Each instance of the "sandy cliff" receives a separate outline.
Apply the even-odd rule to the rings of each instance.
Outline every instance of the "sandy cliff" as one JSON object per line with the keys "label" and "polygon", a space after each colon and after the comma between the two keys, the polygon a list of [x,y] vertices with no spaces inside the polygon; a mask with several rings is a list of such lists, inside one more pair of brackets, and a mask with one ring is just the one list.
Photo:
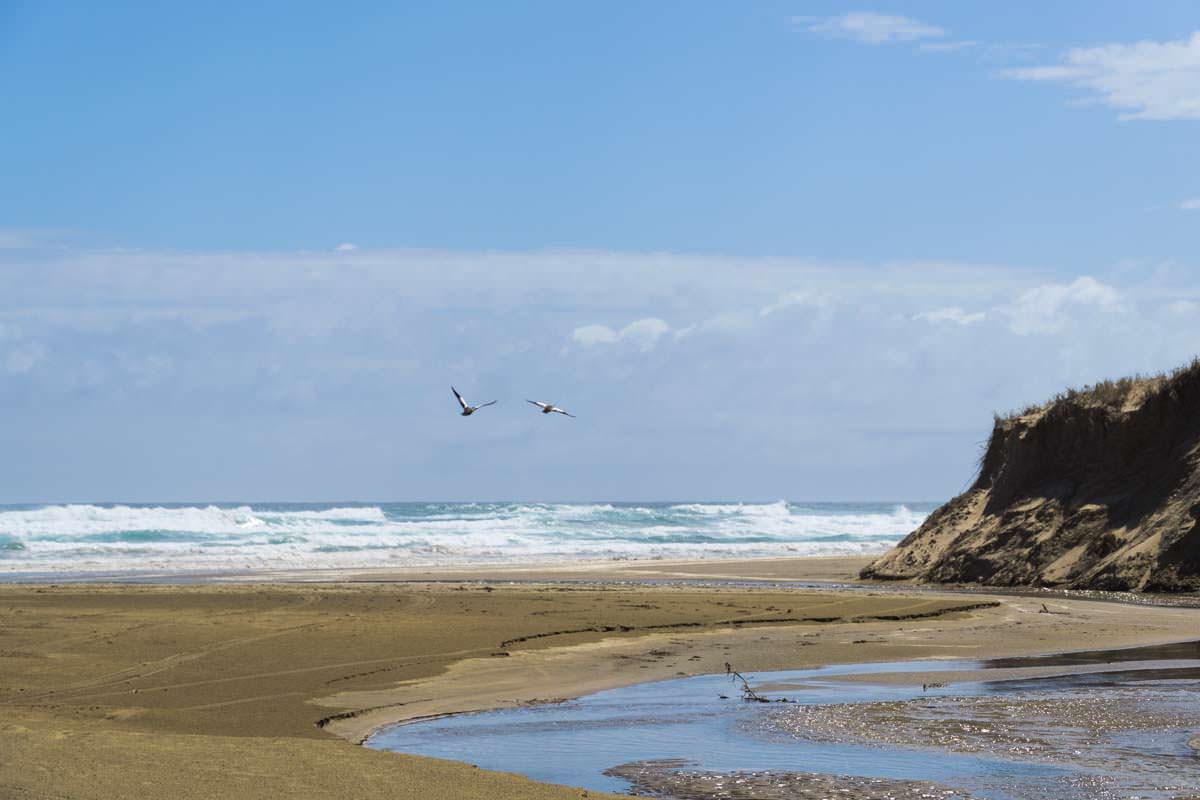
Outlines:
{"label": "sandy cliff", "polygon": [[863,577],[944,582],[974,582],[996,586],[1041,585],[1112,590],[1200,591],[1200,361],[1167,376],[1107,382],[1061,395],[1045,405],[997,419],[973,486],[934,512],[920,528],[862,571]]}

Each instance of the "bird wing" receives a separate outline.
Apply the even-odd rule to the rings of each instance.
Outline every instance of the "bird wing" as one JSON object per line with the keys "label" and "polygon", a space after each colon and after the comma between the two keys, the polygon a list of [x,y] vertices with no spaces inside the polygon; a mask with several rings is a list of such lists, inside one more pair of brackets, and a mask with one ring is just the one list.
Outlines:
{"label": "bird wing", "polygon": [[496,404],[496,400],[486,402],[476,407],[476,410],[492,405]]}
{"label": "bird wing", "polygon": [[538,401],[528,400],[526,401],[540,408],[544,408],[549,404]]}
{"label": "bird wing", "polygon": [[468,407],[468,405],[460,393],[452,386],[451,387],[452,391],[457,400],[465,411]]}
{"label": "bird wing", "polygon": [[569,417],[575,418],[574,415],[569,413],[562,409],[558,408],[554,408],[551,410],[555,413],[559,413],[565,415]]}

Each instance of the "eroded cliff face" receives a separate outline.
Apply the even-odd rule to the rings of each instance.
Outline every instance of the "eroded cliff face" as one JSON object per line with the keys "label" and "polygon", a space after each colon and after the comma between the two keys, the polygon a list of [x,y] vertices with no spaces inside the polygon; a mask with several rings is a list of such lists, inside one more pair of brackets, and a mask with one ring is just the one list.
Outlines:
{"label": "eroded cliff face", "polygon": [[1200,591],[1200,366],[1194,365],[1168,378],[1121,382],[1119,393],[1106,383],[1109,397],[1099,390],[1071,393],[1037,410],[997,421],[973,486],[934,512],[920,528],[863,571],[863,577],[938,582],[970,582],[1002,586],[1052,586],[1111,590]]}

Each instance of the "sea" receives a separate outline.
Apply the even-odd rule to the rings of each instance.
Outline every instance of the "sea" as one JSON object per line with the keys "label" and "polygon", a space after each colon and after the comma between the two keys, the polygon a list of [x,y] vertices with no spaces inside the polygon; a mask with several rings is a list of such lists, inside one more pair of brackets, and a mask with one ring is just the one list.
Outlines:
{"label": "sea", "polygon": [[505,502],[97,504],[0,505],[0,579],[85,575],[189,574],[282,570],[385,568],[521,564],[555,564],[634,559],[713,559],[782,556],[865,555],[883,552],[920,525],[937,504],[917,502],[778,502],[761,503],[723,502],[634,503],[630,502],[564,503]]}

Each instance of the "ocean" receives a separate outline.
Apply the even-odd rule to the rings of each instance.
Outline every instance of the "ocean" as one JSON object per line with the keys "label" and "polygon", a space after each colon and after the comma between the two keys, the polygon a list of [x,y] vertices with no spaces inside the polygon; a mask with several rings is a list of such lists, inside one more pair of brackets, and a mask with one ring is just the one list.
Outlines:
{"label": "ocean", "polygon": [[775,556],[880,554],[917,527],[936,503],[777,503],[510,503],[160,504],[0,505],[0,577],[94,574],[185,573],[336,568],[396,568],[461,565],[554,563],[623,559],[704,559]]}

